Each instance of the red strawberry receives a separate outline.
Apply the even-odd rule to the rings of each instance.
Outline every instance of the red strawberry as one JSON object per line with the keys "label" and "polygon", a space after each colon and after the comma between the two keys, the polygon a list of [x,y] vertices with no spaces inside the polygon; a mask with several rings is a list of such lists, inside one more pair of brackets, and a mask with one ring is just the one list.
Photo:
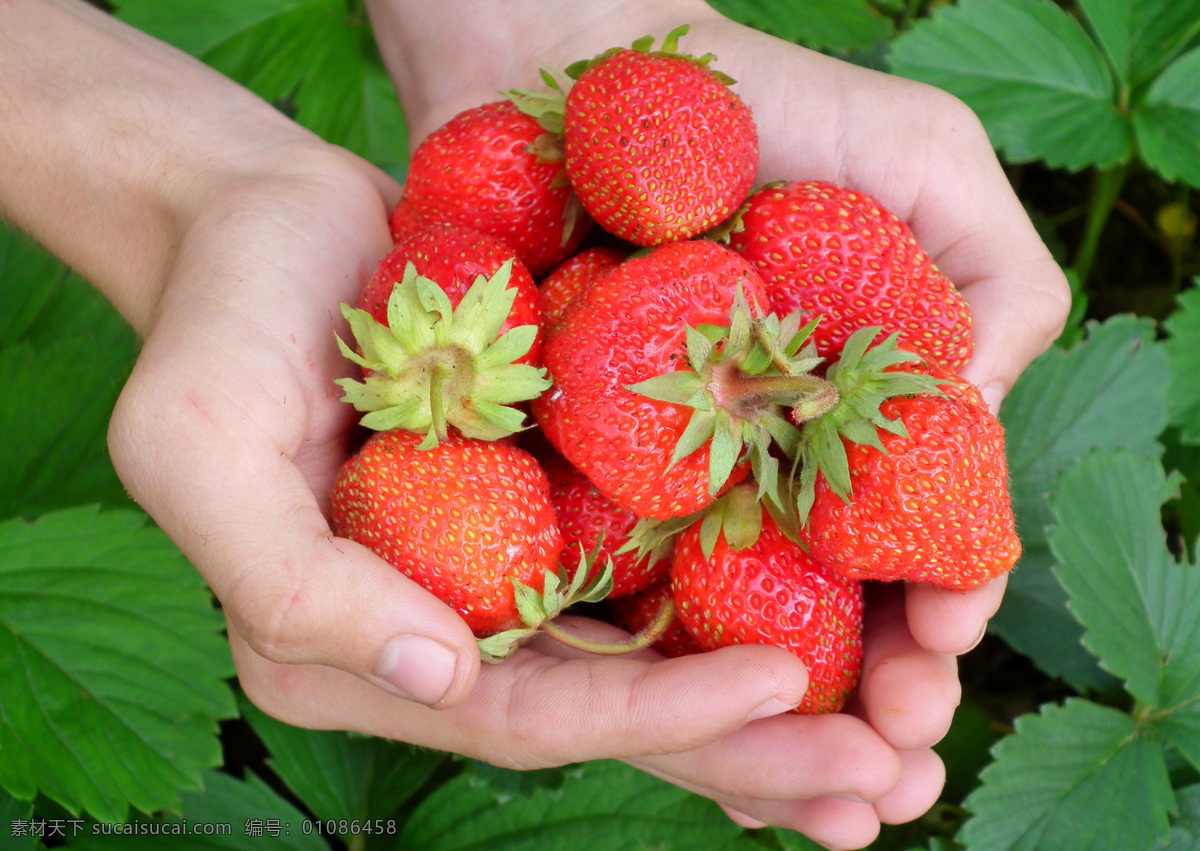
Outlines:
{"label": "red strawberry", "polygon": [[828,570],[780,531],[770,513],[762,510],[750,488],[738,511],[750,512],[741,520],[761,521],[760,527],[742,542],[730,543],[731,535],[723,527],[706,543],[703,521],[695,523],[676,538],[671,578],[678,618],[700,645],[709,651],[736,644],[767,644],[788,649],[806,663],[810,685],[798,712],[812,714],[838,711],[856,686],[861,672],[863,600],[862,584]]}
{"label": "red strawberry", "polygon": [[376,433],[341,469],[331,496],[334,532],[366,546],[455,609],[478,636],[522,627],[514,596],[513,580],[541,592],[546,571],[556,571],[563,545],[549,498],[547,478],[532,456],[507,442],[474,441],[453,433],[431,450],[417,449],[421,437],[401,431]]}
{"label": "red strawberry", "polygon": [[956,370],[962,367],[972,354],[971,313],[964,299],[917,243],[907,225],[868,195],[823,182],[790,182],[762,189],[749,196],[728,245],[751,262],[766,282],[772,311],[783,315],[800,309],[822,317],[813,337],[821,356],[835,358],[850,334],[862,327],[878,326],[888,333],[899,333],[902,346]]}
{"label": "red strawberry", "polygon": [[[940,366],[893,362],[878,379],[883,383],[933,377],[942,392],[895,395],[885,390],[878,418],[865,433],[859,415],[852,412],[854,390],[846,391],[847,402],[806,425],[803,459],[808,496],[801,499],[801,514],[806,515],[802,535],[816,558],[832,570],[856,579],[903,580],[962,590],[982,584],[1011,569],[1021,553],[1009,496],[1003,429],[974,386]],[[857,361],[853,337],[846,350],[852,362],[839,361],[830,371],[830,381],[843,387],[867,387],[870,381],[868,361],[883,351],[874,348]]]}
{"label": "red strawberry", "polygon": [[342,306],[358,347],[354,349],[338,339],[342,353],[363,368],[365,380],[342,379],[337,382],[345,392],[343,399],[365,413],[361,424],[378,430],[401,429],[427,434],[426,446],[445,438],[451,426],[469,437],[496,441],[524,428],[525,412],[516,406],[542,393],[549,384],[537,363],[541,333],[538,293],[531,277],[509,249],[491,236],[440,224],[421,230],[397,244],[381,263],[360,296],[358,309]]}
{"label": "red strawberry", "polygon": [[[674,600],[669,579],[633,595],[611,599],[609,609],[616,624],[631,633],[636,634],[647,628],[658,616],[664,604]],[[704,652],[704,648],[700,645],[676,616],[661,637],[652,646],[669,659]]]}
{"label": "red strawberry", "polygon": [[460,113],[424,140],[412,156],[404,186],[404,199],[392,214],[393,237],[398,241],[420,227],[432,224],[453,224],[483,232],[508,244],[534,276],[542,274],[573,252],[591,224],[580,208],[563,173],[563,155],[556,139],[541,128],[537,120],[520,112],[510,101],[482,105]]}
{"label": "red strawberry", "polygon": [[566,73],[576,79],[563,98],[562,87],[551,76],[542,76],[557,92],[545,95],[520,90],[508,93],[521,108],[538,117],[549,131],[563,133],[568,177],[583,207],[605,230],[636,245],[649,246],[687,239],[709,229],[731,216],[751,190],[758,165],[757,131],[750,110],[729,87],[733,81],[707,67],[714,56],[694,57],[678,53],[677,40],[688,28],[681,27],[667,35],[661,50],[651,51],[653,38],[640,39],[631,49],[613,49],[589,61],[573,64]]}
{"label": "red strawberry", "polygon": [[669,545],[644,554],[635,550],[621,552],[638,520],[634,515],[620,508],[600,493],[585,475],[561,458],[553,458],[543,463],[550,485],[550,498],[567,553],[591,553],[599,545],[597,565],[602,565],[606,558],[611,559],[613,572],[610,598],[633,594],[665,579],[670,560]]}
{"label": "red strawberry", "polygon": [[[745,477],[749,466],[740,459],[742,421],[718,423],[709,416],[707,432],[688,427],[696,412],[685,405],[654,399],[628,388],[634,384],[689,368],[689,327],[726,324],[740,288],[752,303],[765,299],[760,279],[740,257],[715,243],[700,241],[668,244],[626,262],[594,283],[547,338],[542,360],[552,375],[553,387],[533,402],[534,414],[552,444],[609,499],[639,517],[666,518],[690,514],[711,503],[721,487]],[[710,436],[732,430],[737,432],[737,446],[719,458],[712,453]],[[689,437],[681,457],[673,457],[686,431]],[[715,460],[722,469],[715,471],[709,461]]]}
{"label": "red strawberry", "polygon": [[563,261],[541,281],[539,287],[544,328],[548,331],[559,322],[572,302],[596,279],[619,265],[627,256],[617,249],[598,246],[582,251]]}

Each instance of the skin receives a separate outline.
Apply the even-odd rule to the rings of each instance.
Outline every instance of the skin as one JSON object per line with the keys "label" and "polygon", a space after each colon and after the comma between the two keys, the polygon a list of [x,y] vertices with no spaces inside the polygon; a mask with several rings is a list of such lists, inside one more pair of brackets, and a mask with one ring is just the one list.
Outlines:
{"label": "skin", "polygon": [[[74,0],[0,0],[0,214],[31,234],[103,291],[146,341],[112,419],[109,447],[127,488],[189,557],[223,604],[241,685],[257,706],[292,725],[367,732],[455,752],[517,769],[615,757],[718,802],[738,824],[794,827],[831,848],[862,848],[885,823],[913,820],[935,803],[945,777],[930,747],[947,731],[960,696],[955,657],[976,644],[1003,594],[1003,580],[966,594],[897,586],[883,589],[868,608],[864,682],[850,712],[820,718],[785,714],[803,696],[807,675],[797,659],[773,647],[741,647],[670,661],[648,652],[621,659],[595,659],[539,639],[502,665],[481,667],[471,634],[452,611],[360,546],[331,535],[327,500],[354,418],[331,381],[352,371],[333,345],[338,301],[352,301],[390,245],[386,217],[401,189],[377,169],[326,144],[210,69]],[[928,88],[854,68],[732,24],[695,2],[607,2],[518,0],[433,4],[378,0],[369,9],[416,141],[460,110],[496,98],[496,89],[536,85],[538,63],[556,65],[690,21],[683,47],[714,52],[758,117],[763,157],[759,180],[818,177],[868,191],[905,220],[972,304],[978,352],[966,372],[994,404],[1062,328],[1068,299],[1065,282],[1023,214],[975,118],[959,102]],[[615,628],[574,618],[568,625],[594,637],[612,637]],[[472,48],[443,63],[460,43]]]}

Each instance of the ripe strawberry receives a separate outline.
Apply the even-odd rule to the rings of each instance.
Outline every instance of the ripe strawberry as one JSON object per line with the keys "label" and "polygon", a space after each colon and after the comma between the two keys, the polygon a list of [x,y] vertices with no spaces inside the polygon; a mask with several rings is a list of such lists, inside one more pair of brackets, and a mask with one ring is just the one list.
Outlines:
{"label": "ripe strawberry", "polygon": [[621,551],[639,518],[619,507],[600,493],[585,475],[558,456],[542,463],[550,484],[550,497],[566,551],[590,553],[599,545],[597,565],[603,565],[606,558],[611,559],[613,575],[609,598],[633,594],[665,579],[670,560],[670,545],[645,553],[634,550]]}
{"label": "ripe strawberry", "polygon": [[[941,392],[889,396],[879,407],[878,418],[864,433],[860,416],[851,410],[856,390],[846,391],[846,403],[807,425],[801,457],[805,466],[801,514],[806,519],[801,533],[815,558],[840,574],[857,579],[904,580],[963,590],[982,584],[1011,569],[1022,552],[1011,509],[1003,430],[975,387],[939,365],[902,364],[896,360],[877,378],[881,383],[934,378]],[[881,352],[876,348],[856,361],[858,342],[853,337],[840,361],[829,372],[832,383],[848,388],[869,386],[870,360]]]}
{"label": "ripe strawberry", "polygon": [[749,467],[742,458],[742,419],[707,414],[691,426],[697,412],[684,404],[652,398],[629,388],[641,382],[689,368],[689,349],[699,363],[701,342],[688,328],[726,324],[740,289],[752,303],[766,300],[761,282],[751,268],[734,253],[712,242],[699,241],[664,244],[643,257],[630,259],[594,283],[548,336],[542,360],[552,375],[553,389],[533,401],[533,413],[556,450],[587,476],[606,497],[639,517],[666,518],[690,514],[711,503],[721,488],[746,476]]}
{"label": "ripe strawberry", "polygon": [[783,533],[769,512],[763,511],[750,488],[737,508],[738,522],[761,523],[740,541],[723,526],[709,542],[702,521],[694,524],[677,536],[670,576],[679,619],[701,647],[711,650],[736,644],[767,644],[788,649],[806,663],[810,685],[798,713],[813,714],[839,711],[861,677],[863,596],[862,584],[827,569]]}
{"label": "ripe strawberry", "polygon": [[543,75],[557,94],[539,95],[521,91],[509,93],[522,108],[539,116],[547,130],[562,131],[569,179],[585,210],[607,231],[636,245],[651,246],[687,239],[705,231],[731,216],[751,190],[758,164],[757,132],[750,110],[729,87],[733,80],[708,68],[712,55],[697,58],[678,53],[677,40],[688,28],[681,27],[667,35],[661,50],[651,51],[653,38],[640,39],[631,49],[617,48],[566,69],[575,79],[561,102],[562,86]]}
{"label": "ripe strawberry", "polygon": [[509,101],[486,104],[464,111],[427,137],[413,154],[405,180],[403,200],[392,213],[392,237],[398,241],[420,227],[435,224],[452,224],[485,233],[509,245],[534,276],[544,273],[573,252],[591,225],[574,195],[563,171],[563,156],[559,141],[542,129],[536,119],[522,113]]}
{"label": "ripe strawberry", "polygon": [[503,438],[524,428],[525,413],[514,405],[534,398],[549,386],[544,369],[537,366],[541,335],[539,297],[530,275],[505,245],[481,233],[439,224],[419,231],[392,248],[360,295],[359,308],[342,307],[357,344],[356,351],[338,339],[342,353],[363,369],[365,380],[342,379],[337,382],[345,392],[343,399],[365,413],[361,424],[378,430],[401,429],[428,434],[426,446],[445,438],[451,425],[468,437],[490,440]]}
{"label": "ripe strawberry", "polygon": [[[636,635],[651,624],[659,614],[664,604],[673,600],[670,580],[666,579],[638,593],[610,600],[609,609],[615,624]],[[651,645],[666,657],[671,658],[705,652],[703,648],[687,630],[676,614],[667,630]]]}
{"label": "ripe strawberry", "polygon": [[749,197],[729,238],[729,246],[750,261],[766,282],[772,310],[782,315],[800,309],[822,317],[813,337],[820,355],[834,359],[852,333],[862,327],[879,326],[889,333],[897,332],[904,347],[957,371],[972,354],[971,314],[967,303],[916,241],[906,224],[865,194],[823,182],[788,182],[760,189]]}
{"label": "ripe strawberry", "polygon": [[627,256],[617,249],[601,246],[596,246],[582,251],[563,261],[540,282],[539,288],[544,328],[548,331],[558,324],[573,301],[596,279],[619,265]]}
{"label": "ripe strawberry", "polygon": [[431,450],[417,449],[421,437],[402,431],[378,432],[342,466],[331,496],[334,532],[363,544],[455,609],[477,635],[489,635],[523,626],[514,595],[513,580],[541,592],[547,570],[556,572],[563,544],[550,502],[546,476],[531,456],[507,442],[475,441],[453,433]]}

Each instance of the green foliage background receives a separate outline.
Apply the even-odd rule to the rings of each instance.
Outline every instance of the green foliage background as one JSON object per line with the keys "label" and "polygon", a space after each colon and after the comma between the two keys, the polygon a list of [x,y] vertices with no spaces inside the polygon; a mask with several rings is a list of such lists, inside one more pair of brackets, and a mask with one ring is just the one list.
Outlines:
{"label": "green foliage background", "polygon": [[[965,699],[941,751],[949,774],[943,800],[917,824],[885,829],[875,849],[1200,849],[1200,582],[1194,560],[1200,521],[1200,255],[1196,233],[1200,163],[1200,0],[711,0],[721,12],[783,38],[945,88],[979,114],[1017,189],[1074,284],[1074,312],[1061,341],[1029,369],[1003,406],[1015,499],[1025,552],[988,640],[961,661]],[[4,847],[126,848],[132,839],[91,830],[102,824],[231,824],[230,836],[141,835],[136,847],[156,849],[490,848],[806,849],[815,846],[789,830],[739,830],[712,804],[614,762],[519,774],[393,742],[291,728],[265,716],[237,695],[221,621],[207,590],[179,552],[126,497],[105,452],[106,419],[139,347],[131,331],[87,285],[16,231],[0,228],[0,430],[8,437],[0,463],[0,834]],[[403,120],[359,4],[338,0],[121,0],[115,13],[249,86],[306,125],[402,177],[407,154]],[[305,820],[318,819],[332,831],[304,831]]]}

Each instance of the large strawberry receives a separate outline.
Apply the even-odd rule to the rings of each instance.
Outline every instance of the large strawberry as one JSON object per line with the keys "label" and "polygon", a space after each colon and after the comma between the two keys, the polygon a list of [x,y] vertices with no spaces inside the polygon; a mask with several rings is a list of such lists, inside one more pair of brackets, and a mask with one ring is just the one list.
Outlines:
{"label": "large strawberry", "polygon": [[358,308],[342,307],[357,344],[357,351],[340,341],[342,352],[366,372],[364,381],[346,378],[338,382],[345,392],[345,400],[364,412],[363,425],[380,430],[400,428],[428,435],[430,443],[445,438],[451,426],[471,437],[496,440],[521,429],[526,415],[516,404],[532,399],[549,385],[537,363],[541,342],[539,295],[530,275],[510,249],[492,237],[462,228],[439,225],[420,230],[396,245],[380,264],[361,294]]}
{"label": "large strawberry", "polygon": [[541,280],[539,284],[544,328],[548,331],[560,321],[576,298],[590,286],[591,282],[617,267],[627,256],[617,249],[605,246],[596,246],[584,250],[566,259]]}
{"label": "large strawberry", "polygon": [[898,334],[902,346],[953,369],[960,369],[972,354],[971,313],[964,299],[917,242],[906,224],[868,195],[825,182],[805,181],[764,187],[750,196],[729,236],[729,246],[750,261],[766,282],[772,310],[783,315],[799,309],[822,317],[813,338],[821,355],[834,359],[854,330],[870,326]]}
{"label": "large strawberry", "polygon": [[394,209],[391,219],[393,237],[398,241],[424,225],[453,224],[486,233],[508,244],[534,276],[543,274],[575,250],[591,223],[574,197],[566,177],[560,141],[508,101],[485,104],[460,113],[425,139],[413,154],[405,180],[403,201]]}
{"label": "large strawberry", "polygon": [[510,93],[522,108],[539,115],[548,129],[562,130],[566,153],[566,169],[572,185],[584,208],[605,230],[637,245],[650,246],[692,237],[722,222],[736,210],[752,188],[758,164],[757,132],[749,107],[728,87],[733,81],[709,68],[712,56],[695,57],[678,53],[677,41],[688,29],[682,27],[668,34],[661,49],[653,52],[653,38],[640,39],[631,49],[617,48],[566,69],[575,81],[565,93],[565,104],[553,95],[539,97],[525,92]]}
{"label": "large strawberry", "polygon": [[612,587],[608,597],[627,596],[665,579],[670,561],[669,541],[647,552],[640,552],[635,547],[625,548],[631,534],[639,519],[615,504],[599,492],[586,476],[559,456],[542,462],[550,484],[550,498],[566,551],[590,553],[598,549],[597,568],[607,559],[612,559]]}
{"label": "large strawberry", "polygon": [[[770,465],[769,443],[790,426],[776,414],[771,392],[780,388],[761,386],[745,372],[791,361],[780,352],[764,351],[753,324],[754,306],[765,300],[762,282],[742,258],[713,242],[697,241],[667,244],[626,262],[593,283],[548,336],[542,358],[555,384],[532,404],[535,416],[554,447],[587,476],[606,497],[639,517],[663,519],[691,514],[711,503],[722,489],[746,476],[749,469],[743,450],[749,448],[753,464]],[[707,334],[732,323],[736,328],[718,343]]]}
{"label": "large strawberry", "polygon": [[825,568],[796,542],[783,533],[770,512],[764,511],[750,485],[740,485],[727,496],[726,515],[717,523],[696,522],[677,537],[670,578],[679,619],[701,647],[710,650],[737,644],[767,644],[787,649],[799,657],[808,668],[809,688],[797,712],[811,714],[839,711],[859,680],[862,658],[863,591],[860,583]]}
{"label": "large strawberry", "polygon": [[963,590],[985,583],[1011,569],[1021,554],[1009,493],[1003,429],[974,386],[935,363],[923,365],[894,347],[895,340],[867,350],[871,330],[852,336],[840,361],[829,370],[828,380],[841,389],[842,401],[824,416],[807,422],[800,446],[802,535],[815,558],[843,575],[859,579],[904,580]]}

